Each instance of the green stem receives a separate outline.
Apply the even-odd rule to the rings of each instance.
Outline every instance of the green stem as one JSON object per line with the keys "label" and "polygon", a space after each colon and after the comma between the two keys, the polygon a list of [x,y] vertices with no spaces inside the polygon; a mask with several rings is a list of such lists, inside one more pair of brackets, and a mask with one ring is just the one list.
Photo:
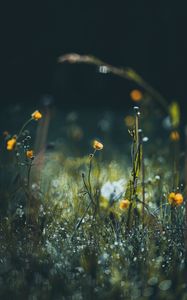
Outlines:
{"label": "green stem", "polygon": [[92,154],[92,158],[91,156],[89,164],[88,178],[88,182],[90,193],[91,194],[92,194],[91,179],[91,175],[92,165],[92,161],[94,154]]}
{"label": "green stem", "polygon": [[17,141],[20,137],[23,131],[26,127],[33,119],[31,118],[25,122],[18,134],[17,139]]}
{"label": "green stem", "polygon": [[179,185],[179,155],[180,157],[179,152],[180,152],[179,149],[179,142],[175,141],[174,143],[173,150],[173,190],[176,191]]}
{"label": "green stem", "polygon": [[30,186],[30,176],[32,165],[32,161],[30,164],[29,162],[28,169],[27,182],[28,189]]}
{"label": "green stem", "polygon": [[87,207],[80,220],[77,224],[76,227],[76,231],[80,226],[81,224],[89,209],[91,205],[91,201],[90,201]]}
{"label": "green stem", "polygon": [[84,185],[87,193],[93,205],[95,205],[94,200],[91,193],[90,192],[90,191],[85,181],[84,175],[83,177],[82,175]]}
{"label": "green stem", "polygon": [[142,154],[142,196],[143,208],[142,213],[143,225],[144,227],[144,223],[145,209],[145,168],[144,159],[143,144],[141,140]]}

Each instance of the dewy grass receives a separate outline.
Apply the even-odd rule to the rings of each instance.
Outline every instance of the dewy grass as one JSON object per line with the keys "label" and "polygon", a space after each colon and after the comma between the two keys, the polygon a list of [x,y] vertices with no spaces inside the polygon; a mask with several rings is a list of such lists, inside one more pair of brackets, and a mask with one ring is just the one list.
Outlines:
{"label": "dewy grass", "polygon": [[[69,154],[68,142],[53,149],[41,149],[34,147],[28,129],[31,121],[39,121],[43,116],[36,110],[17,136],[6,133],[4,146],[2,146],[0,170],[1,181],[0,190],[0,297],[7,299],[160,299],[187,299],[186,272],[186,229],[185,225],[186,205],[185,187],[180,184],[184,182],[182,167],[179,160],[180,154],[179,118],[177,105],[173,105],[170,114],[171,123],[166,137],[162,138],[159,131],[159,137],[146,137],[150,122],[143,116],[147,109],[143,93],[132,93],[137,102],[141,101],[141,108],[135,106],[127,123],[130,136],[125,148],[114,160],[106,159],[108,151],[112,153],[115,145],[114,136],[101,137],[101,142],[96,138],[92,144],[91,154],[81,157],[74,157]],[[42,154],[42,162],[39,177],[38,172]],[[128,153],[130,163],[125,161]],[[158,146],[160,138],[162,147]],[[172,163],[170,157],[172,153],[173,157]]]}

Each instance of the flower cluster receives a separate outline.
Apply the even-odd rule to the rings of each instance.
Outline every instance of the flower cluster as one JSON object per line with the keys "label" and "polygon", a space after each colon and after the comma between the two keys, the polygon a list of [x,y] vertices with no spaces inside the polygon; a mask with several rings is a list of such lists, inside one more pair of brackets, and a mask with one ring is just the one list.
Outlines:
{"label": "flower cluster", "polygon": [[[31,119],[28,120],[24,125],[18,136],[15,135],[11,138],[7,140],[7,142],[6,147],[8,151],[11,151],[15,149],[18,138],[19,140],[20,135],[23,131],[23,130],[30,121],[33,120],[37,121],[42,118],[42,114],[37,110],[35,111],[31,114]],[[33,158],[33,152],[34,151],[30,150],[26,152],[26,156],[29,158]],[[8,134],[8,132],[4,132],[4,133],[5,138]]]}

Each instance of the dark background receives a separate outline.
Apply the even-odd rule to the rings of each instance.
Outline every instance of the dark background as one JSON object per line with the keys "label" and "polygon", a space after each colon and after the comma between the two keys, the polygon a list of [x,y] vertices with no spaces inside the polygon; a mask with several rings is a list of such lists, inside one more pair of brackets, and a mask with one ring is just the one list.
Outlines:
{"label": "dark background", "polygon": [[129,105],[129,91],[134,85],[119,78],[115,78],[111,75],[100,75],[95,67],[83,65],[57,65],[57,59],[59,55],[71,52],[76,52],[82,54],[92,54],[107,62],[117,66],[132,67],[138,72],[153,86],[157,89],[170,101],[174,99],[178,100],[185,109],[186,105],[186,56],[187,52],[186,33],[186,20],[187,14],[185,1],[164,0],[156,1],[131,0],[115,1],[80,1],[76,0],[30,1],[5,1],[1,6],[1,47],[0,64],[1,82],[0,95],[2,103],[37,103],[44,94],[51,94],[57,105],[68,108],[98,106],[116,109]]}

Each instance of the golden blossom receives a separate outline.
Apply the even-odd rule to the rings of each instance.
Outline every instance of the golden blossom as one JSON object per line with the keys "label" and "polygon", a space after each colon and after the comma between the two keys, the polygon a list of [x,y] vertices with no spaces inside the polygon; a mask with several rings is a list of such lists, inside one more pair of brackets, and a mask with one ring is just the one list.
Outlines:
{"label": "golden blossom", "polygon": [[16,144],[16,138],[14,137],[12,138],[11,139],[7,141],[7,150],[11,151],[12,150],[13,150]]}
{"label": "golden blossom", "polygon": [[93,144],[93,148],[96,150],[102,150],[103,148],[103,144],[96,140],[94,140]]}
{"label": "golden blossom", "polygon": [[121,200],[119,204],[119,208],[122,210],[129,208],[130,202],[128,199],[125,199]]}
{"label": "golden blossom", "polygon": [[42,114],[37,110],[35,111],[31,114],[32,119],[36,120],[36,121],[42,118]]}
{"label": "golden blossom", "polygon": [[33,159],[32,158],[34,157],[34,153],[33,150],[27,150],[26,153],[27,158]]}

